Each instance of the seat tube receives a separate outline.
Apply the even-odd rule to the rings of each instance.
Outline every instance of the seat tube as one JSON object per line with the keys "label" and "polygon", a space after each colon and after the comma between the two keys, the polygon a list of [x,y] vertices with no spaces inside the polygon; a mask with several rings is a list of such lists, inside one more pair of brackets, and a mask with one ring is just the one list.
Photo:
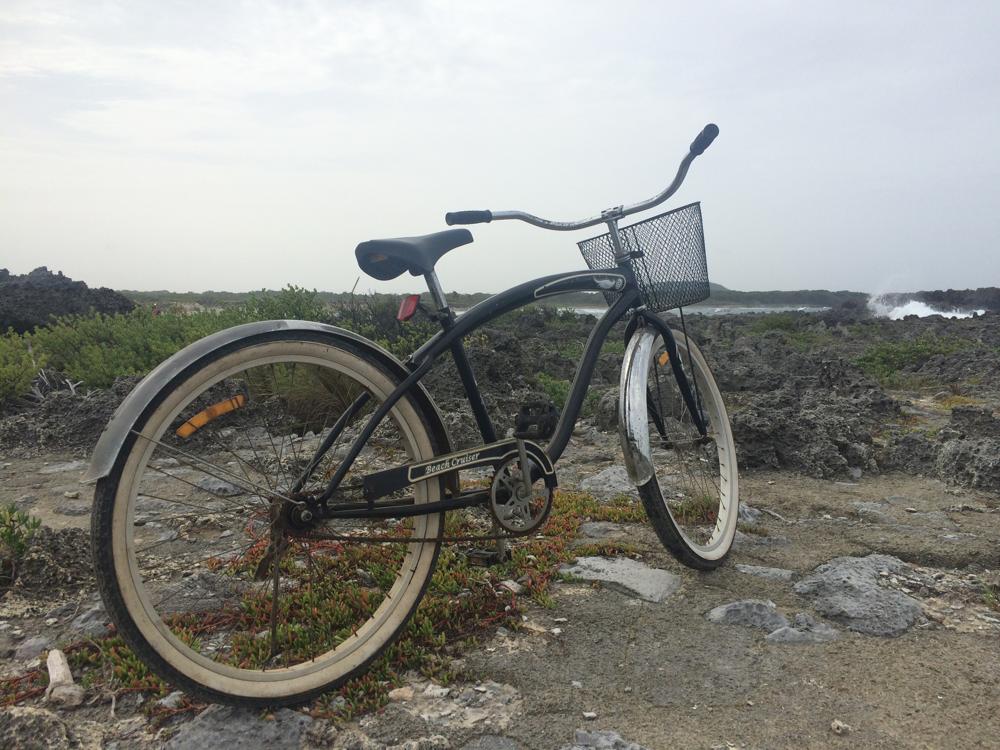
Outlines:
{"label": "seat tube", "polygon": [[[495,429],[478,386],[476,379],[461,339],[457,339],[450,347],[450,351],[481,435],[487,444],[497,441]],[[432,270],[424,276],[435,306],[439,313],[438,318],[446,331],[452,327],[455,314],[449,309],[448,304],[436,273]]]}
{"label": "seat tube", "polygon": [[433,301],[438,312],[445,312],[449,307],[439,280],[435,271],[432,270],[423,276],[424,277]]}

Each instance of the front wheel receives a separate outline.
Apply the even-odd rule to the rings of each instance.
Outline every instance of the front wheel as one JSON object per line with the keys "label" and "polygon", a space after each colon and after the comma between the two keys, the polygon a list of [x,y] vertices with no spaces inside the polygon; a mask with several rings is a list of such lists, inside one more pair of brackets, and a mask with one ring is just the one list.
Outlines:
{"label": "front wheel", "polygon": [[680,331],[673,331],[677,355],[707,428],[707,437],[701,436],[680,391],[669,354],[660,334],[652,335],[645,362],[636,364],[646,370],[646,397],[651,473],[649,480],[638,485],[638,490],[648,516],[661,541],[678,560],[692,568],[707,570],[720,566],[730,551],[736,532],[739,499],[737,458],[729,419],[720,391],[704,358],[694,341]]}
{"label": "front wheel", "polygon": [[[398,378],[349,343],[294,331],[243,341],[213,355],[163,388],[124,445],[112,473],[98,484],[92,523],[95,564],[103,598],[119,632],[147,665],[174,685],[211,701],[263,706],[298,702],[340,684],[360,672],[394,640],[417,607],[435,568],[443,525],[441,513],[417,516],[402,522],[358,520],[316,522],[301,512],[304,500],[316,498],[335,471],[358,429],[397,386]],[[329,505],[362,502],[360,475],[395,465],[432,458],[438,451],[428,417],[416,401],[404,396],[389,412],[345,477]],[[440,486],[433,480],[411,486],[414,504],[440,500]],[[321,443],[338,427],[341,434],[310,473],[306,470]]]}

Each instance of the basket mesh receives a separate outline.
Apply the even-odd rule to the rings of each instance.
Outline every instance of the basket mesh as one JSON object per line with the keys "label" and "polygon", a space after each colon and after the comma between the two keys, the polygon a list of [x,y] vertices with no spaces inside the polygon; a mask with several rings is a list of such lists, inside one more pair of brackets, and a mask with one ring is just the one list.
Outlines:
{"label": "basket mesh", "polygon": [[[700,203],[693,203],[619,229],[624,249],[630,254],[643,302],[650,310],[658,312],[699,302],[710,296]],[[610,235],[606,233],[577,243],[584,258],[591,270],[613,269],[616,265],[614,250]],[[605,292],[606,301],[611,306],[620,295],[614,292]]]}

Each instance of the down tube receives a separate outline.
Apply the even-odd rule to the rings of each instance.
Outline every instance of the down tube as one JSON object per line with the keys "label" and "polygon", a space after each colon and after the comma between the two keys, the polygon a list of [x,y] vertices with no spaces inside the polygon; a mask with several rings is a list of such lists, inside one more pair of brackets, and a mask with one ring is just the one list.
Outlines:
{"label": "down tube", "polygon": [[612,327],[626,315],[630,308],[635,307],[638,300],[638,291],[633,287],[625,290],[621,296],[615,303],[602,317],[589,336],[585,351],[578,366],[570,392],[555,431],[545,451],[555,465],[568,443],[588,389],[601,348]]}

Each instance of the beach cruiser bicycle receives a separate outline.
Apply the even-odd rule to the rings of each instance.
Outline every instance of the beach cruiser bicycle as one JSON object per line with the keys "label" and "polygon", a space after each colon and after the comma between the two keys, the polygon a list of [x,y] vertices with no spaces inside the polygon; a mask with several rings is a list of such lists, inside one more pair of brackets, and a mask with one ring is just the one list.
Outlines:
{"label": "beach cruiser bicycle", "polygon": [[[578,244],[590,269],[549,275],[494,295],[456,317],[447,302],[434,267],[443,254],[473,241],[469,231],[461,227],[419,237],[363,242],[355,252],[361,269],[384,281],[408,272],[425,278],[440,331],[402,362],[368,339],[346,330],[309,321],[279,320],[246,324],[210,335],[170,357],[144,379],[117,410],[95,448],[86,481],[96,482],[92,529],[96,570],[103,600],[122,637],[152,670],[192,694],[212,701],[264,706],[301,701],[356,676],[399,635],[429,586],[442,543],[516,538],[537,534],[546,522],[556,484],[556,465],[570,439],[603,343],[615,324],[624,320],[626,343],[620,378],[619,425],[625,465],[660,541],[685,565],[704,570],[720,566],[735,539],[738,505],[737,462],[727,410],[706,361],[679,319],[659,315],[709,297],[700,206],[696,203],[623,227],[620,220],[663,203],[679,189],[693,160],[711,144],[719,130],[711,124],[695,139],[670,185],[654,198],[576,222],[555,222],[517,211],[463,211],[446,215],[448,225],[520,220],[541,228],[565,231],[604,225],[608,231]],[[591,333],[561,413],[548,403],[525,403],[510,437],[498,437],[463,347],[463,338],[503,313],[559,294],[600,291],[610,305]],[[420,381],[444,353],[452,356],[483,440],[478,447],[454,451],[437,408]],[[400,318],[412,315],[417,297],[401,305]]]}

